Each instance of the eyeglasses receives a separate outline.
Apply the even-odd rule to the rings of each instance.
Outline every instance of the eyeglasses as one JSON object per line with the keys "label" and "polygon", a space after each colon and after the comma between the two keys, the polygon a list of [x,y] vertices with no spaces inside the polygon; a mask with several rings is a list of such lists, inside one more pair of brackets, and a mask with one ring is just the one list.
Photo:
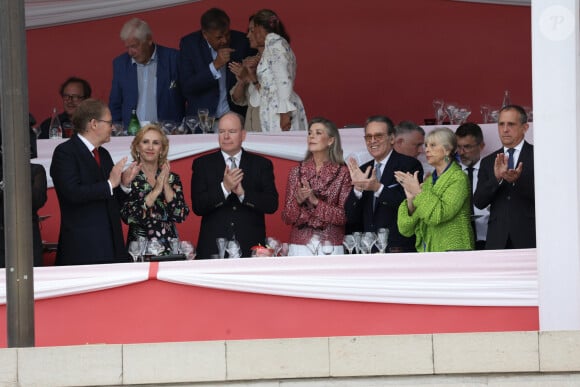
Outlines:
{"label": "eyeglasses", "polygon": [[112,127],[113,123],[113,122],[111,119],[110,121],[106,120],[96,119],[96,121],[101,122],[107,123],[108,125]]}
{"label": "eyeglasses", "polygon": [[66,101],[71,100],[75,102],[78,102],[84,100],[85,98],[84,96],[78,95],[72,94],[74,95],[68,94],[62,94],[62,99]]}
{"label": "eyeglasses", "polygon": [[458,151],[469,151],[477,147],[480,144],[467,144],[465,145],[458,145],[457,148]]}
{"label": "eyeglasses", "polygon": [[373,139],[377,141],[381,141],[385,138],[387,134],[385,133],[380,133],[378,134],[369,134],[364,136],[364,138],[366,142],[370,142],[374,140]]}

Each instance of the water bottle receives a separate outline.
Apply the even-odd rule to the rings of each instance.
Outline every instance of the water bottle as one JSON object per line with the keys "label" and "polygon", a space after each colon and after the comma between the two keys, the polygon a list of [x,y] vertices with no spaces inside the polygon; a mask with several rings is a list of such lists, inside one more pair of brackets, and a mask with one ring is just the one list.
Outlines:
{"label": "water bottle", "polygon": [[135,136],[140,129],[141,126],[136,113],[136,108],[132,109],[132,112],[129,124],[127,131],[129,136]]}
{"label": "water bottle", "polygon": [[506,106],[511,105],[511,100],[509,90],[505,90],[501,107],[503,107],[502,108]]}
{"label": "water bottle", "polygon": [[52,116],[51,119],[49,127],[49,138],[52,139],[61,139],[62,137],[62,127],[57,113],[57,109],[53,108]]}

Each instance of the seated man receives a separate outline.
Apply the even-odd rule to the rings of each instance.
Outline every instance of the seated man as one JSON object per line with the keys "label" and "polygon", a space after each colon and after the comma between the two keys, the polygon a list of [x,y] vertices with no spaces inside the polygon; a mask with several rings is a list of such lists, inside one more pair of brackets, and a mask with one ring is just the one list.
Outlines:
{"label": "seated man", "polygon": [[132,110],[135,109],[140,123],[170,121],[179,123],[183,120],[185,105],[179,86],[178,75],[178,51],[172,48],[168,48],[154,43],[152,32],[147,23],[141,19],[133,18],[124,24],[119,35],[128,51],[113,59],[113,77],[109,100],[109,105],[114,123],[122,121],[125,128],[129,126]]}
{"label": "seated man", "polygon": [[[72,129],[72,116],[79,104],[84,100],[91,97],[91,86],[86,80],[75,77],[70,77],[61,85],[59,93],[63,102],[64,111],[58,115],[61,125],[71,125]],[[52,117],[49,117],[42,122],[40,126],[40,133],[37,138],[44,139],[49,139],[49,128]],[[69,137],[68,132],[63,130],[63,138]]]}

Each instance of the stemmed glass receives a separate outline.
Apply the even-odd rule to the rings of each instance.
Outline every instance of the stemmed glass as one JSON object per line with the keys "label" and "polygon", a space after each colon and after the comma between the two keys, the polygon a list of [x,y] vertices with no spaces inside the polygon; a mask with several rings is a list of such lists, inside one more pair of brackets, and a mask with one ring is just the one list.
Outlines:
{"label": "stemmed glass", "polygon": [[164,131],[166,135],[170,135],[175,134],[176,131],[179,125],[177,122],[171,121],[163,121],[162,124],[163,131]]}
{"label": "stemmed glass", "polygon": [[488,123],[497,123],[499,118],[499,109],[495,107],[490,107],[490,111],[489,116]]}
{"label": "stemmed glass", "polygon": [[450,123],[453,123],[453,120],[455,116],[455,113],[458,109],[457,103],[453,102],[448,102],[445,106],[445,110],[449,119]]}
{"label": "stemmed glass", "polygon": [[380,253],[385,253],[386,249],[388,245],[388,240],[389,230],[386,228],[381,228],[377,230],[377,236],[376,245],[379,250]]}
{"label": "stemmed glass", "polygon": [[349,254],[352,254],[354,249],[356,246],[356,241],[353,235],[349,234],[347,235],[345,235],[343,239],[343,244],[344,246],[347,250]]}
{"label": "stemmed glass", "polygon": [[143,236],[139,236],[137,240],[139,247],[139,260],[143,262],[143,258],[146,253],[148,244],[147,238]]}
{"label": "stemmed glass", "polygon": [[228,254],[229,259],[230,258],[239,258],[241,257],[240,246],[239,242],[237,240],[233,239],[233,240],[228,241],[225,248]]}
{"label": "stemmed glass", "polygon": [[454,124],[460,125],[466,122],[467,119],[471,113],[471,108],[468,106],[458,106],[454,114],[454,116],[452,122]]}
{"label": "stemmed glass", "polygon": [[266,245],[273,249],[274,251],[274,256],[278,256],[279,253],[282,248],[282,244],[276,239],[272,237],[267,237],[266,240]]}
{"label": "stemmed glass", "polygon": [[179,251],[186,256],[186,260],[191,260],[195,259],[196,255],[196,253],[195,248],[191,242],[187,241],[180,241],[179,246]]}
{"label": "stemmed glass", "polygon": [[361,245],[362,233],[360,232],[355,232],[354,231],[353,236],[355,240],[355,253],[358,254],[361,252]]}
{"label": "stemmed glass", "polygon": [[152,256],[157,256],[165,250],[164,246],[156,239],[151,239],[148,243],[147,248],[147,252]]}
{"label": "stemmed glass", "polygon": [[334,247],[333,243],[329,240],[324,240],[322,243],[322,251],[324,255],[331,255],[334,251]]}
{"label": "stemmed glass", "polygon": [[215,121],[215,117],[213,116],[208,116],[207,119],[207,127],[206,132],[209,133],[214,133],[213,126]]}
{"label": "stemmed glass", "polygon": [[184,125],[187,129],[186,133],[187,132],[193,134],[195,133],[195,130],[198,125],[198,117],[194,116],[188,116],[184,117]]}
{"label": "stemmed glass", "polygon": [[372,249],[375,244],[377,237],[375,233],[371,232],[365,232],[361,239],[361,246],[363,253],[368,254],[372,253]]}
{"label": "stemmed glass", "polygon": [[318,250],[320,246],[321,241],[320,239],[320,235],[316,234],[313,234],[310,240],[306,245],[306,246],[310,251],[313,255],[318,255]]}
{"label": "stemmed glass", "polygon": [[221,259],[225,258],[226,246],[227,241],[226,238],[220,237],[218,238],[216,238],[216,242],[218,249],[218,254],[220,259]]}
{"label": "stemmed glass", "polygon": [[484,104],[480,106],[480,112],[482,116],[483,123],[486,124],[488,123],[490,111],[490,106],[486,104]]}
{"label": "stemmed glass", "polygon": [[444,105],[444,101],[442,99],[436,98],[435,98],[432,103],[433,103],[433,107],[435,111],[435,116],[437,125],[441,125],[443,122],[446,115],[444,108],[443,110]]}
{"label": "stemmed glass", "polygon": [[285,242],[281,244],[280,253],[279,251],[280,256],[288,256],[289,248],[289,244]]}
{"label": "stemmed glass", "polygon": [[133,262],[138,262],[139,260],[140,255],[141,251],[140,249],[139,242],[137,241],[129,241],[128,251],[131,256],[133,260]]}
{"label": "stemmed glass", "polygon": [[206,133],[208,129],[208,123],[209,109],[205,108],[199,108],[197,112],[198,114],[199,124],[201,129],[203,133]]}

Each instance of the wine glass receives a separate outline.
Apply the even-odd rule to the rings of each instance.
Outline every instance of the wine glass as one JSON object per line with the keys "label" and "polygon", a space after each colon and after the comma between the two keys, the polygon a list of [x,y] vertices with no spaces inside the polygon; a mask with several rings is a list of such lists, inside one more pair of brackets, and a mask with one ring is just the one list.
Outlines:
{"label": "wine glass", "polygon": [[230,258],[239,258],[241,257],[240,246],[239,242],[237,240],[233,239],[233,240],[228,241],[225,248],[228,254],[229,259]]}
{"label": "wine glass", "polygon": [[140,254],[140,249],[139,242],[137,241],[130,241],[129,244],[128,248],[128,252],[131,256],[133,260],[133,262],[138,262]]}
{"label": "wine glass", "polygon": [[273,249],[274,251],[274,256],[278,256],[279,253],[282,248],[282,244],[276,239],[272,237],[267,237],[266,240],[266,245]]}
{"label": "wine glass", "polygon": [[139,249],[139,259],[142,263],[144,259],[143,258],[146,253],[148,244],[147,238],[142,236],[139,236],[137,240],[138,241]]}
{"label": "wine glass", "polygon": [[434,110],[435,110],[435,116],[437,125],[441,125],[442,124],[446,114],[443,108],[444,106],[444,102],[443,100],[439,98],[435,98],[432,102]]}
{"label": "wine glass", "polygon": [[178,126],[179,126],[177,122],[171,121],[163,121],[162,124],[162,128],[166,135],[171,135],[175,133],[176,131]]}
{"label": "wine glass", "polygon": [[220,259],[221,259],[225,258],[226,246],[227,241],[226,238],[221,237],[217,237],[219,238],[216,238],[216,242],[218,249],[218,255]]}
{"label": "wine glass", "polygon": [[349,235],[345,235],[343,239],[343,244],[344,246],[347,250],[349,254],[353,254],[353,250],[356,246],[356,241],[353,235],[351,234],[347,234]]}
{"label": "wine glass", "polygon": [[281,257],[282,256],[288,256],[289,250],[289,244],[285,242],[281,244],[281,248],[279,253]]}
{"label": "wine glass", "polygon": [[320,235],[316,234],[313,234],[306,246],[310,251],[313,255],[318,255],[318,251],[321,242]]}
{"label": "wine glass", "polygon": [[196,251],[194,245],[189,241],[180,241],[179,245],[179,249],[181,253],[185,255],[186,259],[187,260],[191,260],[195,259],[196,255]]}
{"label": "wine glass", "polygon": [[484,105],[480,105],[480,112],[482,116],[482,119],[484,124],[488,123],[490,111],[490,106],[486,104],[482,104]]}
{"label": "wine glass", "polygon": [[208,116],[207,119],[207,133],[214,133],[214,131],[213,126],[215,121],[215,117],[213,116]]}
{"label": "wine glass", "polygon": [[380,253],[385,253],[386,249],[388,245],[388,240],[389,230],[386,228],[381,228],[377,230],[377,235],[376,246],[379,250]]}
{"label": "wine glass", "polygon": [[184,125],[187,129],[188,134],[189,133],[194,134],[197,126],[198,126],[198,117],[194,116],[188,116],[184,117]]}
{"label": "wine glass", "polygon": [[363,251],[364,254],[370,254],[372,251],[374,245],[375,245],[377,238],[376,234],[372,232],[365,232],[362,237],[361,240],[361,247]]}
{"label": "wine glass", "polygon": [[461,105],[463,106],[458,106],[457,109],[454,114],[454,118],[453,123],[459,125],[464,124],[471,113],[471,109],[469,106],[465,106]]}
{"label": "wine glass", "polygon": [[162,253],[165,249],[163,245],[156,239],[152,239],[148,242],[147,249],[147,253],[151,255],[152,256],[157,256]]}
{"label": "wine glass", "polygon": [[487,122],[492,123],[497,123],[499,118],[499,109],[494,107],[490,107],[489,121]]}
{"label": "wine glass", "polygon": [[333,243],[329,240],[324,240],[322,243],[322,251],[324,255],[331,255],[334,251],[334,247]]}
{"label": "wine glass", "polygon": [[180,252],[180,243],[179,238],[170,238],[171,253],[174,254],[179,254]]}
{"label": "wine glass", "polygon": [[200,108],[197,110],[199,122],[199,125],[203,133],[206,133],[208,129],[208,123],[209,109],[205,108]]}
{"label": "wine glass", "polygon": [[458,108],[457,105],[457,103],[453,102],[447,102],[445,106],[445,110],[449,119],[450,123],[453,123],[453,118],[455,117],[455,113]]}
{"label": "wine glass", "polygon": [[355,232],[354,231],[353,236],[355,240],[355,253],[357,253],[357,254],[361,252],[361,243],[362,233],[360,232]]}

